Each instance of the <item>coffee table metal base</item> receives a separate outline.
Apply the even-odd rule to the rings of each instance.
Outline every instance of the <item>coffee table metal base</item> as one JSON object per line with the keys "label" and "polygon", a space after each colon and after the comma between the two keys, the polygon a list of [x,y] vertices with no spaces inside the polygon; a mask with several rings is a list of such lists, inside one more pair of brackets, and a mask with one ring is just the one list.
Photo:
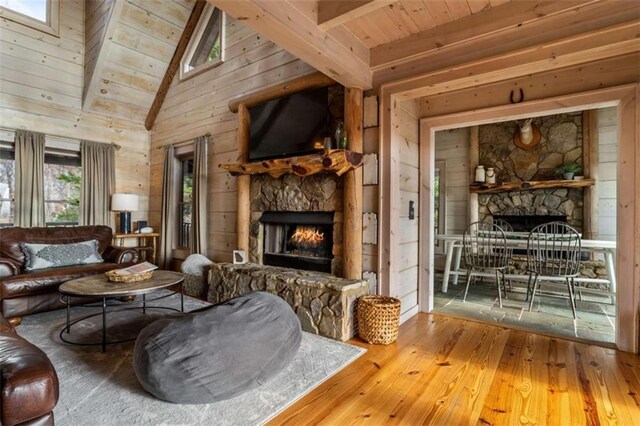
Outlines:
{"label": "coffee table metal base", "polygon": [[[184,297],[182,283],[180,283],[180,309],[163,306],[147,306],[147,303],[153,302],[173,296],[176,293],[172,293],[149,300],[146,299],[146,293],[142,295],[142,300],[122,303],[112,304],[108,304],[106,300],[114,298],[102,297],[100,304],[94,304],[79,305],[75,307],[102,307],[101,312],[85,316],[81,318],[71,321],[71,309],[70,298],[75,296],[63,295],[62,298],[66,306],[66,324],[60,333],[60,338],[63,342],[74,345],[83,346],[90,346],[101,345],[102,352],[106,352],[106,345],[134,341],[135,338],[107,341],[106,335],[107,327],[107,313],[120,312],[126,310],[142,309],[142,313],[145,314],[147,309],[164,309],[184,313]],[[76,342],[69,340],[64,337],[66,334],[70,334],[71,326],[85,320],[95,317],[100,315],[102,316],[102,337],[101,342]],[[125,306],[125,303],[128,305],[133,304],[139,304],[139,306],[115,310],[108,311],[106,307]]]}

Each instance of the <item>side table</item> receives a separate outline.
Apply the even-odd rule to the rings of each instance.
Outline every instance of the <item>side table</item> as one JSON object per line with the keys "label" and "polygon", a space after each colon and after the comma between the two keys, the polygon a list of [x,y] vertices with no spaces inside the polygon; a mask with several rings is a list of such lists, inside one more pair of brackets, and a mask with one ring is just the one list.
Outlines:
{"label": "side table", "polygon": [[[136,248],[142,253],[145,253],[145,260],[157,265],[157,249],[160,233],[141,233],[119,234],[120,233],[114,235],[114,246],[125,246],[125,240],[130,239],[137,239],[137,244]],[[147,250],[151,250],[150,260],[146,258]]]}

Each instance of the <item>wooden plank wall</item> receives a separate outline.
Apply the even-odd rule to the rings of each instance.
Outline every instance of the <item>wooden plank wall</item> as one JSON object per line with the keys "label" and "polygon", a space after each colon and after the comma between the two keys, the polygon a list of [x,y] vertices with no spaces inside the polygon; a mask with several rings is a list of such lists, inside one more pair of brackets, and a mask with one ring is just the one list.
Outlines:
{"label": "wooden plank wall", "polygon": [[[400,147],[400,195],[401,201],[398,233],[400,248],[397,252],[398,258],[399,279],[396,285],[392,285],[393,295],[400,298],[402,314],[415,309],[418,303],[418,261],[419,233],[418,229],[419,217],[419,197],[420,193],[419,174],[419,127],[420,105],[417,99],[400,103],[399,125]],[[414,220],[409,218],[409,201],[413,201],[415,216]]]}
{"label": "wooden plank wall", "polygon": [[116,191],[141,194],[140,211],[133,215],[134,220],[147,218],[149,182],[149,134],[141,124],[81,111],[84,76],[84,0],[65,0],[60,3],[60,37],[55,37],[5,19],[0,19],[0,127],[29,129],[67,138],[83,139],[100,142],[115,142],[123,147],[116,155]]}
{"label": "wooden plank wall", "polygon": [[236,179],[218,168],[218,164],[236,162],[238,156],[236,138],[237,116],[228,110],[228,102],[232,98],[276,84],[282,81],[313,72],[313,68],[231,18],[227,20],[226,35],[227,46],[225,62],[219,66],[182,82],[175,78],[152,130],[150,220],[153,227],[160,224],[162,168],[163,154],[162,146],[187,140],[206,133],[211,133],[209,151],[208,257],[218,261],[230,261],[232,252],[236,247]]}
{"label": "wooden plank wall", "polygon": [[598,183],[599,187],[598,196],[598,239],[616,241],[617,170],[618,143],[617,120],[617,114],[616,107],[597,109],[597,130],[599,147],[598,158],[599,179]]}
{"label": "wooden plank wall", "polygon": [[446,208],[445,228],[447,233],[462,234],[468,224],[469,176],[469,128],[460,128],[462,129],[447,130],[436,132],[435,137],[435,161],[446,161],[445,189]]}
{"label": "wooden plank wall", "polygon": [[115,0],[94,0],[85,2],[85,68],[84,85],[85,89],[89,83],[95,67],[98,55],[100,51],[107,26]]}
{"label": "wooden plank wall", "polygon": [[90,39],[88,46],[93,49],[87,53],[87,65],[92,65],[96,67],[92,74],[87,73],[85,92],[85,110],[140,122],[144,121],[172,57],[195,2],[184,0],[165,0],[161,2],[145,0],[117,0],[113,7],[113,12],[107,28],[102,28],[104,43]]}

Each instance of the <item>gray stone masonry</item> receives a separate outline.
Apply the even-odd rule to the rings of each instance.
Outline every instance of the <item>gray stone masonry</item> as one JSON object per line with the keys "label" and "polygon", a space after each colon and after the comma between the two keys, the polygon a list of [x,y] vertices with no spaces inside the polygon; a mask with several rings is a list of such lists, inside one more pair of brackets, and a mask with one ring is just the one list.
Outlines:
{"label": "gray stone masonry", "polygon": [[[536,117],[533,121],[541,133],[541,141],[536,147],[529,151],[518,148],[513,142],[513,136],[517,129],[517,123],[513,121],[483,125],[479,129],[479,163],[487,167],[495,167],[497,182],[542,181],[558,179],[554,170],[565,163],[576,162],[581,165],[583,161],[583,143],[582,112]],[[583,225],[583,189],[538,189],[533,191],[516,191],[493,194],[482,194],[479,198],[479,220],[490,222],[493,215],[565,215],[569,224],[581,232]]]}
{"label": "gray stone masonry", "polygon": [[356,301],[360,296],[368,294],[368,284],[366,280],[354,280],[339,278],[329,274],[318,272],[260,265],[252,263],[235,265],[228,263],[216,263],[211,266],[208,279],[209,287],[207,301],[216,304],[253,291],[266,291],[282,298],[293,308],[299,318],[304,331],[342,341],[346,341],[355,335],[357,322],[356,311]]}
{"label": "gray stone masonry", "polygon": [[277,178],[265,174],[251,176],[251,214],[249,252],[249,261],[262,264],[263,254],[262,225],[259,220],[263,212],[267,211],[286,212],[334,212],[333,247],[332,275],[341,276],[343,271],[342,242],[343,214],[343,183],[341,178],[332,174],[319,174],[303,177],[290,174]]}

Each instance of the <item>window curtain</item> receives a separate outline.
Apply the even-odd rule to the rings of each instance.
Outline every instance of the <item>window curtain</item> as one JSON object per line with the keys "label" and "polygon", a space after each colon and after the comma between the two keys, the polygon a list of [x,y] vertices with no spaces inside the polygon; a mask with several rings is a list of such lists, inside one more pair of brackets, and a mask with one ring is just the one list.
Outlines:
{"label": "window curtain", "polygon": [[191,253],[198,253],[206,256],[207,248],[207,208],[208,162],[207,153],[208,137],[202,136],[194,139],[194,162],[193,183],[192,202]]}
{"label": "window curtain", "polygon": [[173,243],[175,239],[176,227],[177,205],[177,197],[176,184],[178,177],[177,173],[179,172],[178,161],[175,156],[175,148],[172,146],[164,146],[164,158],[162,192],[161,228],[160,245],[158,253],[158,266],[163,269],[169,269],[172,256]]}
{"label": "window curtain", "polygon": [[99,225],[114,226],[113,216],[110,210],[110,198],[115,188],[115,147],[111,144],[98,143],[85,141],[81,141],[80,147],[82,172],[80,204],[80,225]]}
{"label": "window curtain", "polygon": [[15,225],[22,227],[32,227],[45,226],[44,179],[45,134],[21,130],[16,130],[14,142],[15,146],[15,202]]}

